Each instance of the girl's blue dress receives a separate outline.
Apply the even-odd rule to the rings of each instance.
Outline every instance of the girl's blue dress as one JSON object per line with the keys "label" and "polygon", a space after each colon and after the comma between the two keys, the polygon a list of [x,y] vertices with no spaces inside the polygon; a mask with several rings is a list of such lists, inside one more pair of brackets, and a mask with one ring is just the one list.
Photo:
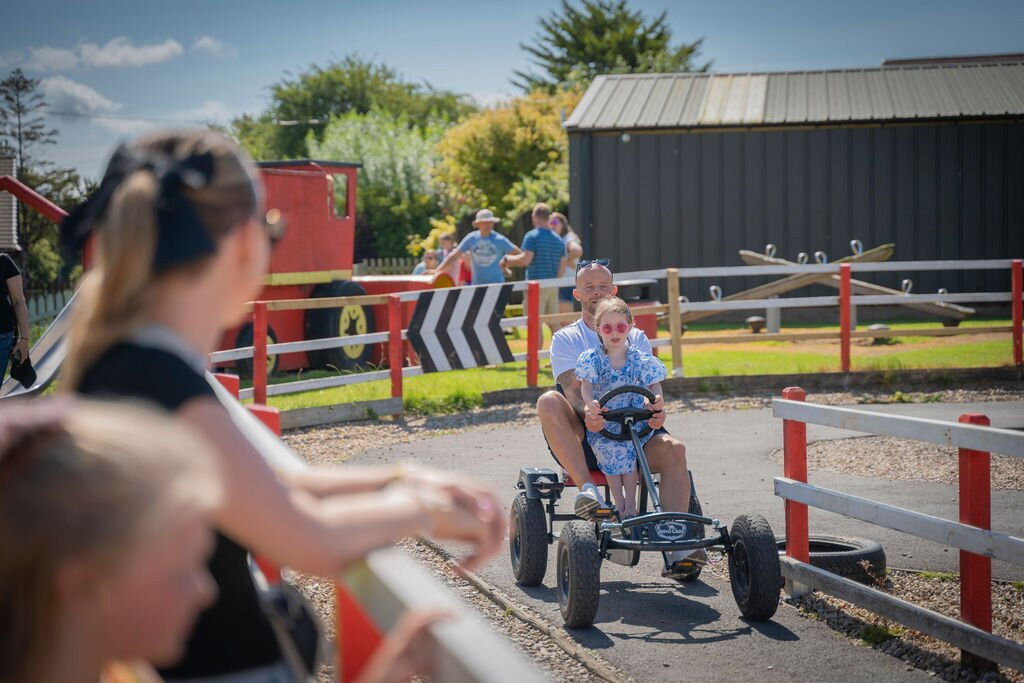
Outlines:
{"label": "girl's blue dress", "polygon": [[[578,358],[575,373],[577,379],[589,381],[593,387],[594,398],[599,400],[608,391],[622,385],[637,385],[645,387],[667,378],[667,370],[661,360],[647,353],[642,352],[631,346],[627,350],[626,364],[619,370],[613,369],[606,353],[600,348],[586,350]],[[635,469],[636,463],[632,441],[616,441],[608,439],[597,432],[588,431],[587,437],[602,472],[606,474],[619,475],[631,472]],[[624,394],[612,398],[605,407],[609,409],[627,407],[642,408],[644,398],[638,394]],[[608,422],[605,427],[612,433],[619,433],[622,428],[619,424]],[[654,434],[649,434],[640,441],[644,444]]]}

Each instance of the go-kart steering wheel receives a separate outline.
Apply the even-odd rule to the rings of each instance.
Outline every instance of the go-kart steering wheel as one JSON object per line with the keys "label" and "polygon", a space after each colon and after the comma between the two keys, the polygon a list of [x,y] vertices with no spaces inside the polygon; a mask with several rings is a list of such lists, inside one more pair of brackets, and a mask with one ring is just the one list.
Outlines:
{"label": "go-kart steering wheel", "polygon": [[[616,434],[605,428],[600,431],[601,435],[609,439],[617,441],[627,441],[631,439],[631,428],[625,425],[628,418],[632,418],[632,424],[643,421],[648,420],[660,411],[653,411],[640,408],[623,407],[605,412],[603,416],[606,421],[616,422],[622,426],[621,433]],[[654,394],[643,386],[631,385],[622,385],[604,394],[599,400],[599,406],[603,408],[611,398],[622,394],[633,393],[643,396],[653,405],[655,398]],[[639,438],[643,438],[653,431],[649,424],[644,424],[642,428],[636,432]]]}

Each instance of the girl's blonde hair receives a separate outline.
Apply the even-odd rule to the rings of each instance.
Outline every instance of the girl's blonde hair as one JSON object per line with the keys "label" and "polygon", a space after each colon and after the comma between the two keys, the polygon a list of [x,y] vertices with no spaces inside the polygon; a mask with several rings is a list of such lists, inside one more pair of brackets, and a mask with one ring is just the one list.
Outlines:
{"label": "girl's blonde hair", "polygon": [[633,325],[633,318],[632,313],[627,303],[619,297],[609,297],[601,301],[598,305],[595,311],[594,317],[596,325],[599,327],[604,316],[610,313],[616,313],[624,316],[629,324]]}
{"label": "girl's blonde hair", "polygon": [[130,405],[76,402],[58,426],[33,428],[0,449],[0,680],[15,680],[27,674],[46,653],[55,632],[60,608],[55,583],[58,570],[71,561],[86,561],[101,570],[114,567],[146,539],[186,512],[207,512],[218,503],[221,490],[214,457],[205,445],[178,423],[151,410]]}
{"label": "girl's blonde hair", "polygon": [[[77,388],[86,369],[114,344],[130,335],[145,323],[156,283],[166,274],[203,266],[206,258],[158,272],[152,266],[158,238],[156,215],[160,187],[152,170],[142,168],[129,174],[115,190],[94,234],[94,263],[83,279],[73,313],[61,386],[68,391]],[[183,188],[182,195],[194,208],[207,232],[216,241],[255,215],[261,204],[260,185],[256,169],[237,146],[221,135],[208,130],[160,132],[141,138],[130,145],[130,150],[141,155],[157,156],[172,163],[207,154],[213,157],[213,169],[208,183],[199,189]]]}

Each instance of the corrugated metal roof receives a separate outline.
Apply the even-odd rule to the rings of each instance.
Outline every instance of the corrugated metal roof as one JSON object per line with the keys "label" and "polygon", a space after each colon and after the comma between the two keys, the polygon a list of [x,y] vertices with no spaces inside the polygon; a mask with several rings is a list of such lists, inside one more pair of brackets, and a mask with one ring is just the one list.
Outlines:
{"label": "corrugated metal roof", "polygon": [[1024,116],[1024,62],[992,64],[922,65],[868,69],[797,72],[723,74],[688,73],[682,74],[633,74],[596,77],[565,125],[570,129],[614,130],[618,129],[815,124],[899,120]]}
{"label": "corrugated metal roof", "polygon": [[[19,249],[17,229],[17,203],[13,195],[0,190],[0,250],[15,250]],[[14,157],[0,156],[0,176],[8,175],[16,177],[16,165]]]}

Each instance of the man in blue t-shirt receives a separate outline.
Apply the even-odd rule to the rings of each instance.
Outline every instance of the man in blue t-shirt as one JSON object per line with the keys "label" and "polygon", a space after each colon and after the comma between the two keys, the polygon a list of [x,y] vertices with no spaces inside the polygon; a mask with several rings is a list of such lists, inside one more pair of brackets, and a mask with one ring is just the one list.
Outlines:
{"label": "man in blue t-shirt", "polygon": [[456,249],[452,250],[440,265],[434,270],[443,272],[457,258],[464,254],[470,254],[473,285],[502,283],[506,280],[501,260],[508,254],[520,254],[520,249],[504,236],[494,231],[494,226],[499,220],[490,209],[481,209],[476,215],[473,224],[476,229],[465,237]]}
{"label": "man in blue t-shirt", "polygon": [[[552,210],[547,204],[539,203],[533,209],[531,215],[534,228],[526,234],[522,246],[522,253],[518,255],[505,256],[502,265],[526,267],[526,280],[544,280],[557,278],[562,259],[566,253],[565,241],[548,225]],[[540,290],[539,315],[555,314],[559,312],[557,287],[544,287]],[[538,335],[539,348],[543,347],[543,335]],[[549,325],[553,333],[559,326]]]}

